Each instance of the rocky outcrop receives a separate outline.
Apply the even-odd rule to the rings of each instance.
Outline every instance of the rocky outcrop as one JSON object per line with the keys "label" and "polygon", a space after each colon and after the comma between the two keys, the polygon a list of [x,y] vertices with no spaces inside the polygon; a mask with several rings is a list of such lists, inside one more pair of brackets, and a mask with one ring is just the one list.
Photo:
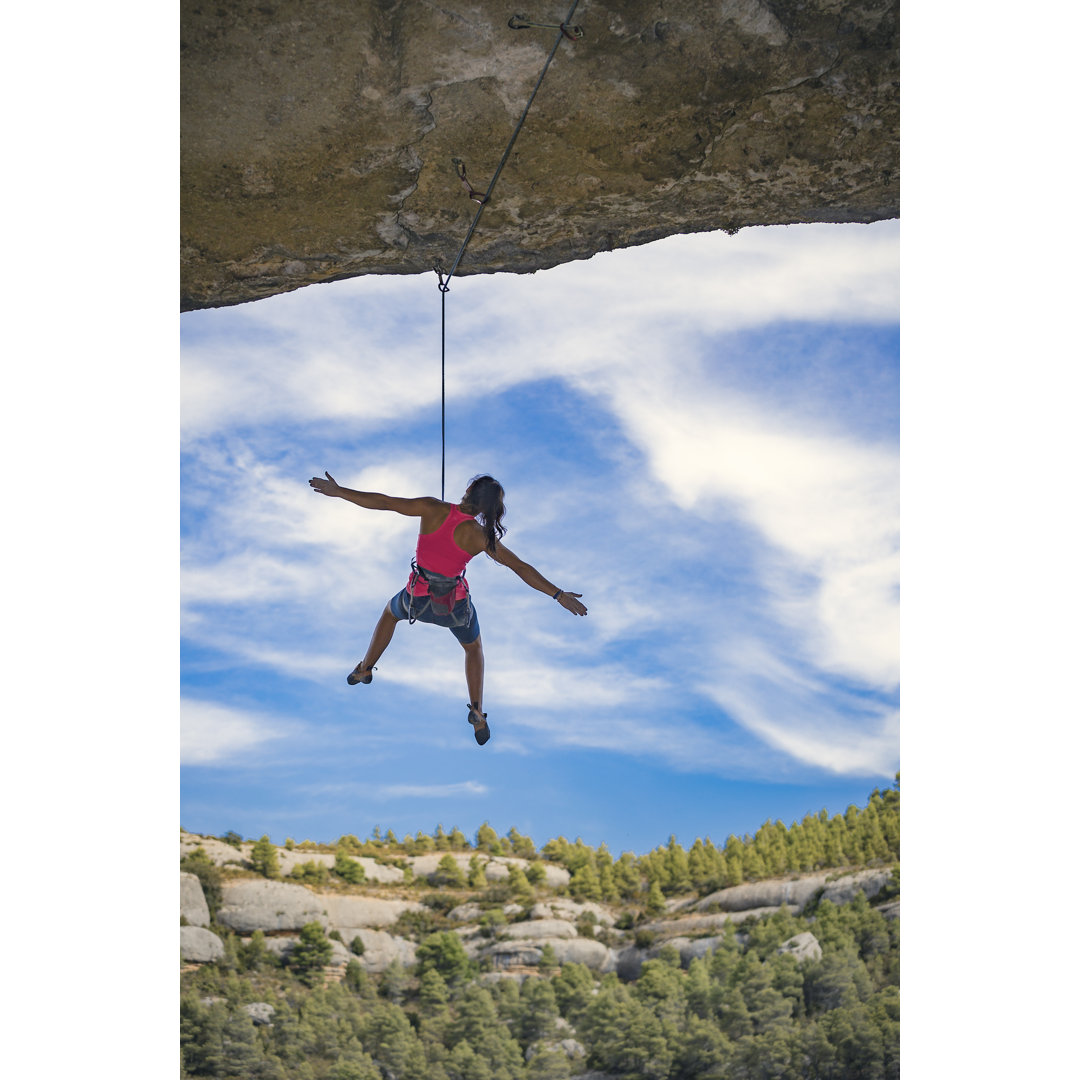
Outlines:
{"label": "rocky outcrop", "polygon": [[574,938],[578,936],[575,925],[564,920],[552,919],[538,919],[509,925],[502,930],[502,935],[507,938],[520,939]]}
{"label": "rocky outcrop", "polygon": [[829,875],[825,872],[787,880],[771,880],[744,884],[717,891],[701,899],[694,906],[699,912],[714,908],[727,912],[737,912],[755,909],[778,909],[783,904],[798,912],[825,886]]}
{"label": "rocky outcrop", "polygon": [[814,934],[810,932],[803,932],[787,940],[777,947],[777,952],[781,954],[792,954],[799,963],[809,960],[820,960],[822,956],[822,950],[820,944]]}
{"label": "rocky outcrop", "polygon": [[582,902],[562,897],[558,897],[534,905],[530,912],[530,919],[545,919],[557,917],[575,921],[582,918],[591,916],[598,925],[614,926],[615,920],[610,911],[602,905],[589,901]]}
{"label": "rocky outcrop", "polygon": [[198,926],[180,926],[180,954],[182,962],[205,963],[222,959],[225,954],[224,944],[218,936],[209,930]]}
{"label": "rocky outcrop", "polygon": [[545,938],[502,941],[479,949],[477,955],[490,959],[495,970],[516,967],[534,967],[539,964],[544,946],[550,947],[558,964],[579,963],[600,974],[616,970],[616,955],[610,948],[597,941],[584,938]]}
{"label": "rocky outcrop", "polygon": [[217,917],[221,924],[239,933],[248,933],[258,930],[268,931],[299,930],[307,923],[315,921],[327,926],[329,922],[323,899],[301,885],[267,880],[243,880],[222,885],[223,901]]}
{"label": "rocky outcrop", "polygon": [[[396,959],[406,966],[412,966],[416,961],[416,946],[413,942],[382,931],[366,929],[357,929],[354,936],[359,936],[364,946],[363,955],[351,957],[360,961],[365,971],[372,973],[381,973]],[[352,937],[347,938],[351,944]]]}
{"label": "rocky outcrop", "polygon": [[210,922],[210,913],[201,884],[197,876],[189,873],[180,872],[180,916],[193,926],[208,927]]}
{"label": "rocky outcrop", "polygon": [[[180,835],[180,858],[193,853],[197,848],[202,848],[207,857],[216,865],[223,866],[230,864],[241,866],[247,861],[247,855],[244,850],[212,837],[204,837],[182,831]],[[249,852],[252,845],[250,843],[245,846]]]}
{"label": "rocky outcrop", "polygon": [[826,883],[823,889],[821,899],[826,899],[837,905],[850,903],[858,892],[863,892],[868,899],[874,899],[893,878],[892,868],[886,869],[871,869],[855,872]]}
{"label": "rocky outcrop", "polygon": [[[452,263],[476,211],[453,161],[463,161],[469,184],[485,192],[558,32],[508,28],[509,7],[494,0],[331,0],[221,1],[213,5],[181,0],[181,308],[236,304],[311,284],[371,273],[424,273]],[[899,214],[899,0],[583,0],[573,18],[585,31],[580,41],[563,40],[457,272],[529,271],[678,233],[776,223],[879,220]]]}
{"label": "rocky outcrop", "polygon": [[[332,869],[336,861],[336,854],[277,849],[279,872],[283,875],[289,875],[294,868],[308,862],[314,862]],[[401,883],[405,877],[404,871],[397,867],[384,865],[369,857],[363,856],[350,856],[355,862],[359,863],[364,872],[364,879],[370,882],[392,884]]]}
{"label": "rocky outcrop", "polygon": [[330,927],[338,930],[349,940],[349,931],[356,929],[385,927],[393,925],[404,912],[424,911],[423,905],[415,901],[350,895],[330,894],[318,894]]}
{"label": "rocky outcrop", "polygon": [[242,1009],[250,1017],[256,1026],[271,1026],[275,1010],[273,1006],[265,1002],[254,1002],[243,1005]]}

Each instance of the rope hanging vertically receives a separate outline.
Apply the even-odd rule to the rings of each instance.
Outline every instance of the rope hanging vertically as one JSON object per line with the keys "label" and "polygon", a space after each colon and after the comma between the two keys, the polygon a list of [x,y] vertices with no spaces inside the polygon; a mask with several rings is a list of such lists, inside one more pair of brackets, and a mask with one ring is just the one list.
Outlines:
{"label": "rope hanging vertically", "polygon": [[446,422],[445,339],[446,327],[446,294],[449,290],[449,282],[457,270],[467,247],[475,231],[481,215],[491,196],[546,74],[564,37],[574,41],[582,36],[581,28],[570,24],[579,0],[573,1],[565,19],[557,28],[553,24],[535,24],[527,22],[519,15],[512,16],[508,24],[513,30],[538,27],[559,29],[558,34],[532,92],[495,171],[483,196],[473,190],[466,177],[464,164],[458,159],[454,159],[454,164],[458,167],[459,175],[469,194],[479,205],[453,263],[445,278],[440,268],[436,267],[441,295],[442,347],[441,363],[442,371],[442,477],[441,499],[445,500]]}

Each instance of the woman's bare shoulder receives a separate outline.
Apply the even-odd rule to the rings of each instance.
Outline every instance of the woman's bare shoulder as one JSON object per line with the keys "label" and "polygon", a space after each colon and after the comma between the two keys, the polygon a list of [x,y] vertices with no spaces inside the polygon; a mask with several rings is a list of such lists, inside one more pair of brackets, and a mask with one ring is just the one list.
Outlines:
{"label": "woman's bare shoulder", "polygon": [[483,528],[473,518],[460,523],[455,527],[453,537],[455,543],[463,550],[473,556],[477,555],[486,548],[486,538]]}

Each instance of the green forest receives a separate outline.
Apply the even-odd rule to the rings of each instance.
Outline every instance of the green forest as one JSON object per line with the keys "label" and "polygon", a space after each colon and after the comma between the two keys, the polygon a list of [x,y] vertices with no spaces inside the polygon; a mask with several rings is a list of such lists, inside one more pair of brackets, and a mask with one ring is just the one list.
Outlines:
{"label": "green forest", "polygon": [[[286,842],[287,848],[336,852],[334,867],[302,862],[288,878],[328,888],[356,889],[364,878],[357,854],[391,863],[408,854],[479,851],[523,857],[530,865],[503,882],[487,882],[476,859],[467,875],[450,859],[433,879],[408,880],[397,892],[421,900],[423,911],[404,914],[392,931],[417,943],[417,965],[406,969],[396,961],[377,976],[351,960],[340,983],[325,981],[331,941],[319,922],[306,925],[295,948],[278,960],[259,931],[244,940],[216,922],[222,872],[198,850],[181,861],[181,868],[199,875],[211,910],[211,928],[225,942],[225,957],[181,974],[181,1076],[314,1080],[551,1080],[590,1072],[633,1080],[718,1080],[752,1078],[890,1078],[899,1076],[899,918],[887,918],[876,908],[899,895],[899,776],[893,789],[872,792],[865,806],[830,817],[823,811],[795,823],[767,822],[751,836],[729,837],[721,848],[699,837],[687,851],[674,839],[642,856],[555,838],[539,849],[514,829],[501,838],[485,823],[470,842],[457,828],[401,838],[375,829],[367,840],[348,834],[332,844]],[[744,882],[821,870],[847,870],[892,866],[892,884],[869,901],[860,891],[848,905],[813,900],[798,917],[788,910],[726,926],[714,950],[682,967],[677,950],[664,946],[629,983],[570,962],[559,967],[548,946],[537,969],[521,978],[497,977],[469,957],[445,912],[467,900],[480,903],[482,932],[495,938],[508,921],[503,906],[564,895],[608,904],[620,934],[582,918],[577,932],[613,944],[648,947],[655,944],[642,924],[675,897],[698,897]],[[274,846],[265,837],[252,849],[244,874],[279,877]],[[821,946],[821,958],[799,960],[777,946],[808,930]],[[571,873],[569,887],[553,891],[544,883],[544,862],[558,863]],[[243,1006],[260,1001],[273,1007],[272,1023],[257,1024]]]}

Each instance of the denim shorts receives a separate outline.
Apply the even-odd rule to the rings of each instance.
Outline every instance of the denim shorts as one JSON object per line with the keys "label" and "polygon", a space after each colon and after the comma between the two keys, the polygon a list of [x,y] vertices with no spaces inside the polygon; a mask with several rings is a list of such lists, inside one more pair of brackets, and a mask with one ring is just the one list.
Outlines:
{"label": "denim shorts", "polygon": [[[465,605],[470,604],[472,598],[464,598],[457,602],[452,615],[433,612],[430,596],[418,596],[412,598],[412,618],[418,621],[449,628],[451,632],[462,645],[467,645],[476,640],[480,633],[475,603],[472,602],[471,620],[466,624],[455,626],[449,624],[455,617],[459,621],[463,620],[465,612]],[[408,619],[410,598],[407,589],[403,589],[391,599],[389,604],[392,614],[399,619]]]}

